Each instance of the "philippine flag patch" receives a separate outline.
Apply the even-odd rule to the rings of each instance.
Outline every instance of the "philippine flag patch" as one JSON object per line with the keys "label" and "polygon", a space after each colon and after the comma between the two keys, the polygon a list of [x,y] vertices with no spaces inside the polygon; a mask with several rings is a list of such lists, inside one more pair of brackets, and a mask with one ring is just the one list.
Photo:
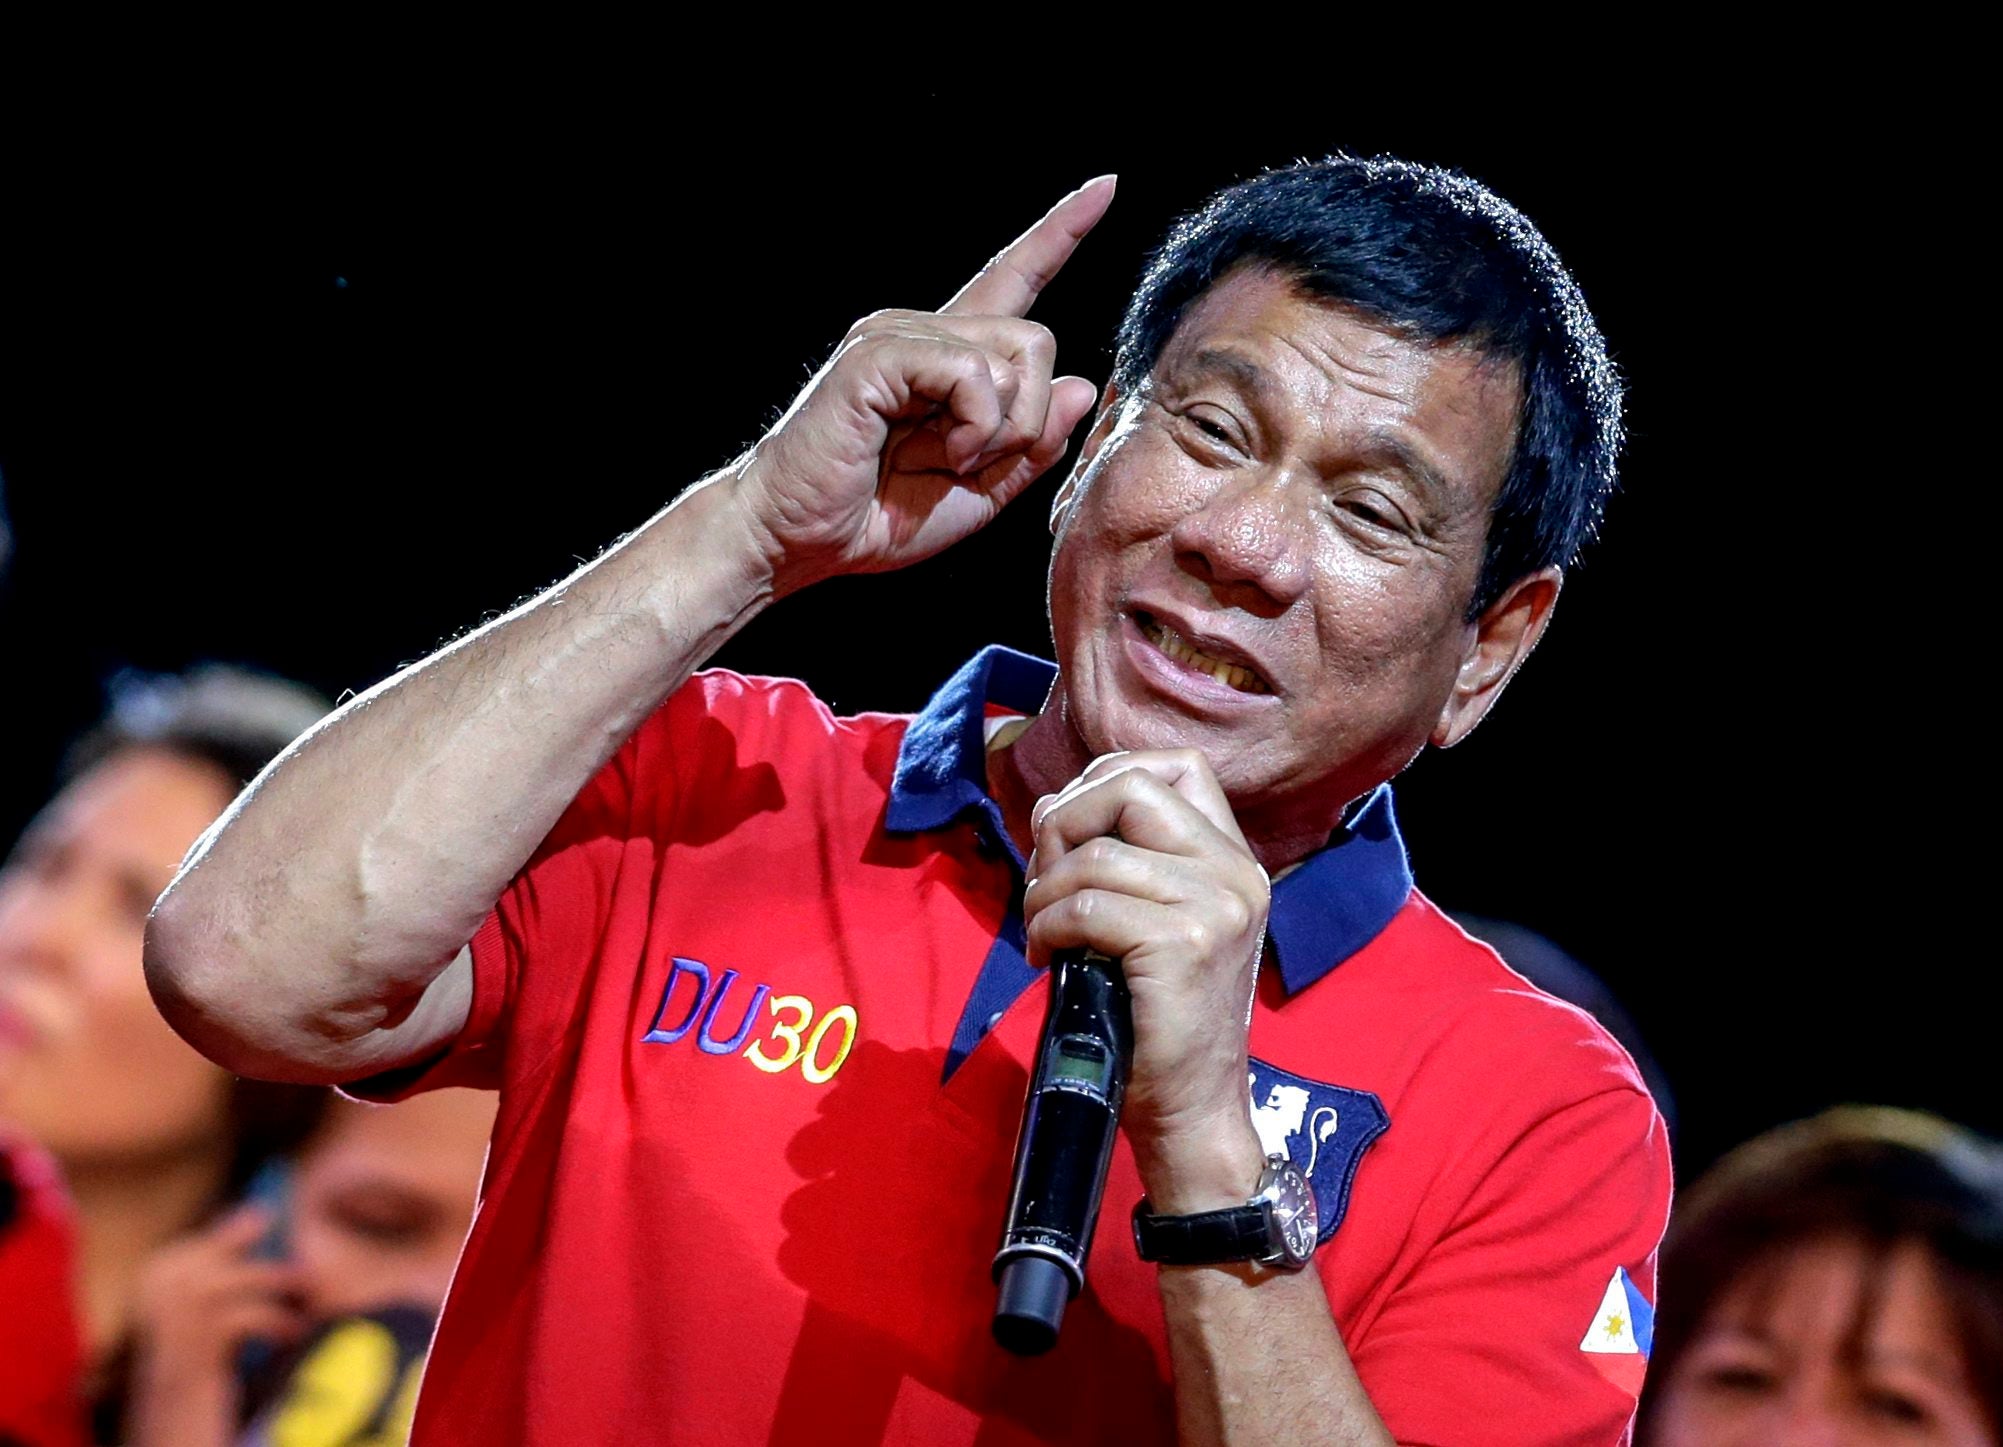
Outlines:
{"label": "philippine flag patch", "polygon": [[1329,1241],[1345,1215],[1351,1186],[1365,1150],[1390,1126],[1387,1112],[1375,1093],[1314,1081],[1252,1058],[1248,1081],[1254,1126],[1268,1155],[1283,1155],[1307,1177],[1314,1192],[1319,1218],[1318,1243]]}
{"label": "philippine flag patch", "polygon": [[1639,1396],[1652,1343],[1654,1309],[1623,1268],[1616,1268],[1605,1290],[1596,1315],[1579,1346],[1591,1364],[1609,1380],[1632,1396]]}

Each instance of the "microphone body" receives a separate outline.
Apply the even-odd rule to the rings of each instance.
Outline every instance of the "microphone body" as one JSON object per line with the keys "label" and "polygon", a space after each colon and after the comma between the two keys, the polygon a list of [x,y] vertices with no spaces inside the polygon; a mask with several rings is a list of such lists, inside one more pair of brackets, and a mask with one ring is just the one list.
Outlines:
{"label": "microphone body", "polygon": [[1002,1243],[992,1266],[999,1293],[992,1331],[1000,1345],[1020,1355],[1037,1355],[1054,1345],[1066,1305],[1083,1288],[1084,1266],[1098,1217],[1132,1057],[1133,1035],[1130,1000],[1119,962],[1089,951],[1071,951],[1059,956],[1050,968],[1050,1000],[1029,1082],[1015,1154],[1012,1184]]}

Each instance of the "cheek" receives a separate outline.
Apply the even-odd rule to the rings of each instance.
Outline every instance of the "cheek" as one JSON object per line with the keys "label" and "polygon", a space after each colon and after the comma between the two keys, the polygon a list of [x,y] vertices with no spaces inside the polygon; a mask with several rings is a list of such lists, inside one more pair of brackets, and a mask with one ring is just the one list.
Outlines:
{"label": "cheek", "polygon": [[1649,1440],[1656,1447],[1767,1447],[1774,1440],[1769,1434],[1772,1426],[1763,1407],[1752,1403],[1721,1406],[1692,1400],[1688,1394],[1667,1393],[1657,1412]]}
{"label": "cheek", "polygon": [[1316,564],[1318,597],[1314,611],[1314,647],[1357,685],[1387,683],[1444,702],[1457,677],[1468,635],[1455,599],[1433,576],[1411,566],[1388,567],[1337,543],[1320,551]]}
{"label": "cheek", "polygon": [[1071,627],[1104,628],[1104,613],[1149,559],[1163,547],[1177,520],[1199,507],[1205,492],[1184,453],[1145,427],[1136,427],[1111,439],[1080,481],[1071,509],[1054,546],[1048,581],[1048,605],[1061,650]]}
{"label": "cheek", "polygon": [[218,1135],[227,1110],[228,1076],[180,1039],[160,1016],[145,987],[141,962],[141,930],[118,926],[72,943],[70,972],[47,984],[40,1021],[47,1029],[37,1049],[23,1055],[7,1075],[6,1112],[11,1119],[63,1158],[112,1162],[122,1156],[193,1148]]}
{"label": "cheek", "polygon": [[8,1115],[62,1158],[115,1163],[119,1158],[195,1149],[220,1140],[227,1111],[228,1076],[177,1037],[141,992],[140,997],[93,998],[77,1010],[73,1030],[22,1060],[9,1078]]}
{"label": "cheek", "polygon": [[377,1278],[385,1274],[380,1252],[373,1251],[351,1233],[333,1224],[309,1201],[299,1202],[290,1245],[292,1262],[301,1269],[308,1313],[317,1320],[349,1314],[375,1302]]}

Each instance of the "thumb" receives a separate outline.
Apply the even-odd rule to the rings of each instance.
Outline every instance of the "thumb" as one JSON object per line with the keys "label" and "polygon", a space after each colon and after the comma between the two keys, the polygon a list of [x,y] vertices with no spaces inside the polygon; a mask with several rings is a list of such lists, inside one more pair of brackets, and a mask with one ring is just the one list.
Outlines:
{"label": "thumb", "polygon": [[1097,388],[1086,378],[1074,376],[1065,376],[1054,379],[1046,417],[1044,432],[1032,450],[1033,455],[1048,445],[1052,451],[1048,461],[1054,461],[1062,452],[1071,434],[1082,420],[1091,413],[1098,397]]}

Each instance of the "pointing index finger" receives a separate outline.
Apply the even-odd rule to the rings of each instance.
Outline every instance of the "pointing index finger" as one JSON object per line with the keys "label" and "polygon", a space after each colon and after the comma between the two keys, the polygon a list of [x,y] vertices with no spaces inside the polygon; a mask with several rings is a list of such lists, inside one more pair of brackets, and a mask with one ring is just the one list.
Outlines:
{"label": "pointing index finger", "polygon": [[1038,222],[992,260],[942,308],[943,313],[1022,317],[1109,207],[1117,179],[1111,174],[1096,178],[1061,200]]}

